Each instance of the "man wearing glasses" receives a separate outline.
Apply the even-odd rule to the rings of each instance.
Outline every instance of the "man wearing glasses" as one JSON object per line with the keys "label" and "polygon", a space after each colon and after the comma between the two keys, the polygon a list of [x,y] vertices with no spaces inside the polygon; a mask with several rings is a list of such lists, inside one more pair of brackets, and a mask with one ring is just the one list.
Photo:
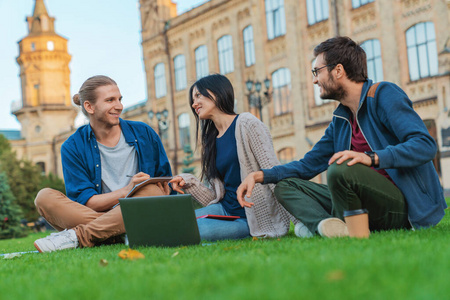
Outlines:
{"label": "man wearing glasses", "polygon": [[[432,162],[438,148],[421,119],[413,109],[411,100],[397,85],[387,82],[374,83],[367,78],[367,64],[365,51],[348,37],[336,37],[324,41],[313,50],[316,60],[313,71],[313,83],[319,86],[321,99],[332,99],[340,102],[324,135],[314,147],[300,160],[249,174],[237,191],[239,203],[243,206],[250,207],[254,204],[245,200],[244,195],[251,201],[251,194],[255,183],[277,183],[275,193],[278,200],[290,213],[303,222],[296,225],[295,232],[297,236],[308,237],[317,234],[327,237],[347,236],[364,238],[369,237],[370,231],[395,229],[424,228],[436,225],[443,218],[446,205],[438,176]],[[314,183],[309,180],[327,169],[327,185]]]}

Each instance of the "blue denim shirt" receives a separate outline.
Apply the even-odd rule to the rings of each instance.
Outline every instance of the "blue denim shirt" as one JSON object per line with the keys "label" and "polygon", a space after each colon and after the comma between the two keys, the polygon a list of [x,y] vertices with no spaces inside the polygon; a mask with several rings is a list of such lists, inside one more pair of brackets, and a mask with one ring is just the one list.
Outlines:
{"label": "blue denim shirt", "polygon": [[[440,182],[432,161],[437,151],[437,146],[420,117],[413,109],[411,101],[401,88],[390,82],[380,82],[374,97],[368,97],[367,93],[373,81],[369,80],[364,83],[356,119],[372,151],[376,152],[379,158],[379,168],[385,169],[405,197],[408,205],[408,213],[411,224],[415,227],[428,227],[437,224],[445,214],[444,209],[447,207]],[[329,160],[334,153],[350,149],[352,128],[349,120],[352,114],[348,108],[340,104],[334,112],[332,121],[319,141],[301,160],[264,170],[264,183],[276,183],[285,178],[296,177],[308,180],[327,169]]]}
{"label": "blue denim shirt", "polygon": [[[84,205],[93,196],[102,193],[101,186],[101,161],[97,141],[90,125],[89,124],[81,127],[63,143],[61,150],[61,155],[66,191],[68,197],[72,200]],[[163,176],[172,176],[171,168],[166,154],[160,139],[154,130],[149,126],[142,122],[128,121],[120,119],[120,125],[126,141],[131,146],[135,146],[138,158],[138,165],[139,171],[148,174],[152,177]]]}

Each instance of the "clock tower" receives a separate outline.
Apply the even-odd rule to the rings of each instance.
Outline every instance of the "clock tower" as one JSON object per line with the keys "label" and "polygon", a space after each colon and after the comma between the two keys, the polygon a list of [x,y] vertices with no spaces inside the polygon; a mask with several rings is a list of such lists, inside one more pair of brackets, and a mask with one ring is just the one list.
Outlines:
{"label": "clock tower", "polygon": [[55,145],[63,134],[73,131],[74,122],[78,109],[72,105],[70,91],[70,74],[69,63],[71,59],[67,47],[67,39],[55,33],[54,18],[49,16],[43,0],[36,0],[33,15],[27,18],[28,28],[28,35],[18,42],[19,46],[19,55],[16,60],[20,67],[20,75],[22,95],[22,105],[13,112],[22,126],[21,133],[23,150],[22,155],[33,162],[41,166],[44,172],[59,173],[57,165],[59,151]]}

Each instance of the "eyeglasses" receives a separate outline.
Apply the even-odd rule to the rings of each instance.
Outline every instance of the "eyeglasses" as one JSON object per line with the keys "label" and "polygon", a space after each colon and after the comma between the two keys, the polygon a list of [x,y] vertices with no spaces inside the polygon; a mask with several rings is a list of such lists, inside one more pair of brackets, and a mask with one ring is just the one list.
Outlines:
{"label": "eyeglasses", "polygon": [[317,77],[318,73],[318,71],[326,67],[332,66],[336,66],[338,64],[330,64],[323,66],[319,68],[315,68],[311,70],[312,73],[314,77]]}

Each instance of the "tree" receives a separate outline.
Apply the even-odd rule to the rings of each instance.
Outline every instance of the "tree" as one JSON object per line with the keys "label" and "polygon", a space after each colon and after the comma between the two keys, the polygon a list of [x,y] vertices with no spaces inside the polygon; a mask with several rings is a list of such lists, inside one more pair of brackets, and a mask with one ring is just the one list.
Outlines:
{"label": "tree", "polygon": [[183,148],[184,152],[186,155],[184,159],[183,160],[184,167],[182,168],[182,172],[185,173],[189,173],[193,174],[195,169],[195,167],[190,167],[190,166],[193,162],[194,161],[192,148],[191,148],[190,144],[185,144]]}
{"label": "tree", "polygon": [[2,171],[0,174],[0,239],[16,238],[26,236],[27,232],[25,227],[21,226],[22,212],[19,206],[15,203],[15,199],[12,193],[5,174]]}
{"label": "tree", "polygon": [[65,194],[65,185],[63,180],[54,174],[52,173],[50,173],[46,176],[42,176],[42,180],[39,186],[39,190],[43,189],[44,188],[49,187],[59,191]]}
{"label": "tree", "polygon": [[35,221],[39,216],[34,204],[34,200],[39,190],[44,187],[50,187],[63,192],[65,191],[64,185],[61,179],[50,173],[48,176],[42,175],[39,167],[35,165],[30,161],[23,159],[19,160],[16,155],[12,150],[8,141],[4,136],[0,134],[0,172],[2,171],[6,174],[12,194],[13,194],[25,217],[29,221]]}

